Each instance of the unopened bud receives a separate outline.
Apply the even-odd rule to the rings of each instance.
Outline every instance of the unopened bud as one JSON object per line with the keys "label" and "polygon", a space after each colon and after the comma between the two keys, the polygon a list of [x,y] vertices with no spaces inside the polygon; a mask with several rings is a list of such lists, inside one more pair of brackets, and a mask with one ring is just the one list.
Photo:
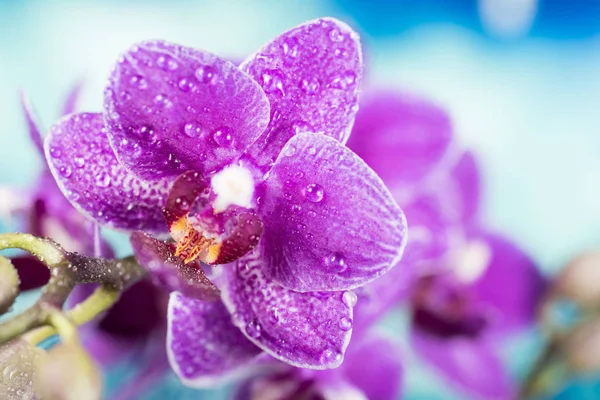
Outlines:
{"label": "unopened bud", "polygon": [[574,329],[565,339],[563,345],[563,350],[566,356],[567,361],[571,369],[578,372],[595,372],[600,371],[600,318],[596,318],[585,322]]}
{"label": "unopened bud", "polygon": [[53,348],[40,360],[36,376],[36,387],[38,395],[41,400],[97,400],[101,399],[102,383],[99,371],[85,350],[77,344],[71,343],[61,343]]}
{"label": "unopened bud", "polygon": [[560,297],[572,300],[579,305],[585,308],[595,308],[600,306],[600,275],[600,251],[595,251],[578,256],[568,264],[556,277],[552,293],[553,297]]}
{"label": "unopened bud", "polygon": [[33,384],[37,363],[44,352],[40,349],[22,340],[14,340],[0,346],[0,397],[4,400],[31,400],[36,398]]}
{"label": "unopened bud", "polygon": [[8,311],[14,302],[18,294],[19,282],[20,284],[18,273],[9,260],[0,256],[0,315]]}

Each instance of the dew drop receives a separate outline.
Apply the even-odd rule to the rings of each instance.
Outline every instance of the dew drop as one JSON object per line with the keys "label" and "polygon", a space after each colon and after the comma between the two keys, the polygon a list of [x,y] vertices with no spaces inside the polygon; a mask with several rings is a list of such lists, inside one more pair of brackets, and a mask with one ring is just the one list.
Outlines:
{"label": "dew drop", "polygon": [[319,184],[313,183],[307,186],[304,191],[304,195],[307,200],[314,203],[319,203],[317,202],[323,201],[322,200],[324,196],[324,192],[323,188]]}
{"label": "dew drop", "polygon": [[227,147],[231,146],[233,142],[233,138],[231,134],[232,133],[232,129],[228,127],[219,127],[212,133],[212,137],[218,146],[223,147]]}
{"label": "dew drop", "polygon": [[169,106],[170,102],[170,101],[166,95],[162,94],[157,94],[154,99],[154,103],[162,107],[166,107]]}
{"label": "dew drop", "polygon": [[131,77],[129,83],[130,81],[131,86],[137,87],[138,88],[143,89],[147,87],[147,83],[145,79],[145,78],[140,75],[136,75]]}
{"label": "dew drop", "polygon": [[307,94],[309,95],[313,95],[319,92],[320,87],[320,83],[317,78],[313,77],[309,78],[303,78],[300,84],[301,89]]}
{"label": "dew drop", "polygon": [[283,96],[285,93],[283,83],[283,77],[281,71],[274,69],[267,69],[262,75],[262,87],[266,93],[278,93]]}
{"label": "dew drop", "polygon": [[82,168],[85,164],[85,159],[82,157],[75,157],[74,159],[74,163],[78,168]]}
{"label": "dew drop", "polygon": [[336,350],[332,348],[328,348],[321,353],[320,360],[322,364],[327,365],[334,362],[339,362],[342,358],[342,354]]}
{"label": "dew drop", "polygon": [[196,79],[202,83],[210,83],[215,79],[216,75],[214,68],[210,66],[206,65],[200,67],[196,69],[195,74]]}
{"label": "dew drop", "polygon": [[336,42],[340,42],[344,40],[344,37],[342,33],[336,28],[333,29],[329,31],[329,37],[331,41]]}
{"label": "dew drop", "polygon": [[71,168],[68,166],[61,166],[59,169],[59,174],[64,177],[67,178],[68,178],[71,176],[72,172]]}
{"label": "dew drop", "polygon": [[59,148],[55,147],[50,147],[50,155],[54,158],[60,158],[62,154],[62,152]]}
{"label": "dew drop", "polygon": [[177,69],[178,67],[178,63],[173,59],[169,56],[162,55],[158,57],[157,61],[157,65],[164,70],[169,71],[173,71]]}
{"label": "dew drop", "polygon": [[342,253],[335,252],[330,255],[324,259],[324,264],[327,269],[332,272],[338,272],[336,273],[343,272],[347,267],[346,262]]}
{"label": "dew drop", "polygon": [[246,332],[249,336],[253,338],[256,338],[260,337],[262,328],[260,324],[255,321],[251,321],[246,324],[245,328]]}
{"label": "dew drop", "polygon": [[193,87],[194,86],[193,83],[186,78],[179,79],[178,86],[180,90],[186,92],[190,91]]}
{"label": "dew drop", "polygon": [[284,63],[288,66],[293,63],[296,58],[298,54],[298,50],[299,46],[297,38],[293,37],[291,38],[286,38],[281,46],[283,52],[284,58]]}
{"label": "dew drop", "polygon": [[348,308],[352,308],[353,307],[357,304],[358,298],[355,292],[353,291],[345,291],[342,296],[342,301]]}
{"label": "dew drop", "polygon": [[346,71],[346,72],[336,77],[330,82],[330,86],[337,89],[346,89],[352,85],[356,82],[356,74],[351,71]]}
{"label": "dew drop", "polygon": [[202,130],[200,125],[198,123],[194,122],[189,122],[184,125],[184,132],[187,136],[192,137],[196,137],[200,135]]}
{"label": "dew drop", "polygon": [[111,182],[111,178],[110,177],[107,173],[103,172],[101,172],[96,178],[95,182],[97,187],[102,187],[104,188],[109,186]]}
{"label": "dew drop", "polygon": [[341,329],[344,331],[349,331],[353,326],[353,320],[347,317],[344,317],[340,319],[339,324],[340,329]]}

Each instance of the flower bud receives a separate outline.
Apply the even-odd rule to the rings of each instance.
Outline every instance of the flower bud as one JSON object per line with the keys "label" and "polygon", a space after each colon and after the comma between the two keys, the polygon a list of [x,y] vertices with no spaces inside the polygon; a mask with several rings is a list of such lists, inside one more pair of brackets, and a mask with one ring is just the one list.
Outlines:
{"label": "flower bud", "polygon": [[562,346],[568,363],[571,369],[577,372],[595,372],[600,371],[600,317],[598,317],[583,323],[577,327],[566,337]]}
{"label": "flower bud", "polygon": [[20,284],[18,273],[9,260],[0,256],[0,315],[8,311],[14,302],[18,294],[19,282]]}
{"label": "flower bud", "polygon": [[35,399],[35,391],[32,383],[34,379],[37,363],[44,352],[40,349],[24,341],[17,339],[0,346],[0,395],[3,400],[28,400]]}
{"label": "flower bud", "polygon": [[36,391],[41,400],[97,400],[101,399],[102,383],[100,373],[91,359],[84,349],[76,343],[61,343],[53,348],[40,360],[36,376]]}
{"label": "flower bud", "polygon": [[561,297],[569,299],[573,301],[582,307],[587,308],[595,308],[600,306],[600,275],[600,251],[595,251],[580,255],[570,262],[557,276],[551,293],[555,297]]}

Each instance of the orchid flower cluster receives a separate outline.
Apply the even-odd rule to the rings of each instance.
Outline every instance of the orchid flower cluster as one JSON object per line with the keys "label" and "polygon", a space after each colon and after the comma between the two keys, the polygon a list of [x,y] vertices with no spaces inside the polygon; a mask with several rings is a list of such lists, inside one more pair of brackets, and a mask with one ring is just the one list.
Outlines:
{"label": "orchid flower cluster", "polygon": [[[7,311],[19,291],[45,285],[40,300],[24,313],[0,323],[0,364],[9,365],[25,360],[16,380],[0,380],[0,389],[11,398],[60,398],[69,390],[83,398],[100,398],[100,386],[94,363],[109,367],[128,354],[144,365],[131,382],[118,389],[119,399],[135,398],[171,368],[186,386],[200,388],[235,381],[235,399],[394,399],[401,395],[404,371],[411,360],[396,339],[373,328],[391,310],[403,305],[410,310],[410,348],[459,390],[477,398],[513,398],[519,390],[500,361],[499,346],[506,336],[531,325],[547,284],[532,259],[508,239],[489,230],[480,219],[481,180],[475,156],[458,145],[447,113],[428,101],[402,92],[370,90],[358,102],[364,62],[358,34],[341,21],[325,18],[305,23],[277,37],[238,65],[208,52],[162,41],[146,41],[133,46],[114,64],[104,94],[104,108],[101,113],[75,112],[78,87],[69,95],[63,114],[44,137],[27,98],[22,99],[32,140],[48,162],[38,187],[26,201],[6,211],[26,216],[28,224],[20,227],[34,235],[0,234],[0,248],[18,247],[36,255],[11,259],[14,266],[1,259],[0,310]],[[100,226],[128,233],[133,255],[119,260],[101,235]],[[46,354],[35,346],[58,332],[63,342]],[[55,373],[58,365],[83,365],[77,379]],[[100,316],[79,331],[74,327]]]}

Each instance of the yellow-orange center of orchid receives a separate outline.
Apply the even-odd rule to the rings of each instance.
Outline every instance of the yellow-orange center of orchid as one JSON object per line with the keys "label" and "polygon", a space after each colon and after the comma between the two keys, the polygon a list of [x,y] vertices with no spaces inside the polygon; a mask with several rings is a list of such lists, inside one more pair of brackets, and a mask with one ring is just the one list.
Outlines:
{"label": "yellow-orange center of orchid", "polygon": [[171,236],[177,241],[175,253],[175,256],[182,258],[186,264],[199,259],[204,262],[211,263],[217,259],[221,246],[221,242],[215,242],[215,239],[208,239],[189,222],[187,216],[184,216],[171,226]]}

